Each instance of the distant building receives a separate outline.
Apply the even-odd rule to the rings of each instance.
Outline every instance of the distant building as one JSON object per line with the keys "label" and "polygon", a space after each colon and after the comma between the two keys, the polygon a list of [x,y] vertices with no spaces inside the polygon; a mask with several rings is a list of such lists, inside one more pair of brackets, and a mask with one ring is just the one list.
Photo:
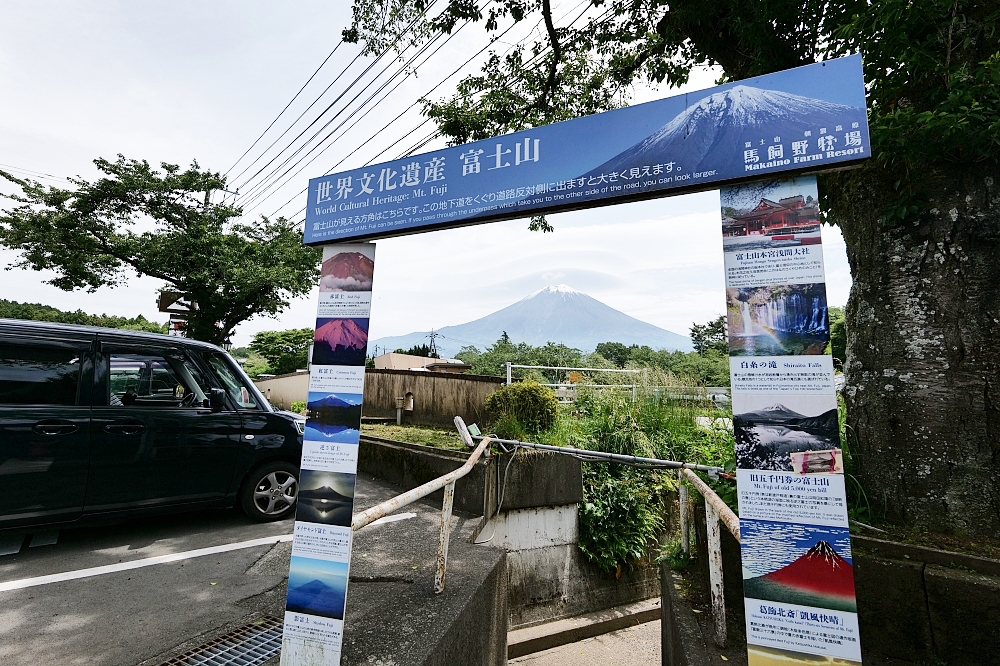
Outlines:
{"label": "distant building", "polygon": [[756,207],[749,212],[723,217],[723,236],[779,235],[811,232],[819,228],[819,211],[815,202],[807,202],[802,195],[780,199],[776,202],[763,198]]}
{"label": "distant building", "polygon": [[456,359],[445,359],[417,356],[393,352],[377,356],[374,360],[376,369],[409,370],[443,372],[462,373],[472,369],[470,365]]}

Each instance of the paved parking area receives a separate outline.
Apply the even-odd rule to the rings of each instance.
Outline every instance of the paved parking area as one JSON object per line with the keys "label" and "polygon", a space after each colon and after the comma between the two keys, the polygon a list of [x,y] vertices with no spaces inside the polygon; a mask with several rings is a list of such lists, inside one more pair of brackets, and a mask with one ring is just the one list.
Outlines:
{"label": "paved parking area", "polygon": [[[190,558],[192,551],[290,535],[292,520],[256,525],[236,511],[210,511],[130,521],[120,525],[62,530],[57,544],[32,548],[22,547],[19,554],[0,557],[0,663],[10,666],[34,664],[121,664],[160,663],[158,658],[185,642],[200,644],[198,637],[251,622],[255,616],[282,609],[290,542],[268,543]],[[144,564],[170,554],[183,559],[69,580],[58,574],[80,575],[95,567],[115,568],[123,564]],[[4,589],[23,584],[32,584],[18,589]]]}

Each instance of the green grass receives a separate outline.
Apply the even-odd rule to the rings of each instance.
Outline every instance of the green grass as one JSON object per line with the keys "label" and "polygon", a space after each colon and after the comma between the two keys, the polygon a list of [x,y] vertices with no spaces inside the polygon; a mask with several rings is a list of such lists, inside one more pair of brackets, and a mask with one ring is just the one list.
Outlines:
{"label": "green grass", "polygon": [[425,426],[376,424],[362,424],[362,434],[392,440],[424,445],[447,450],[467,450],[455,429],[438,428]]}

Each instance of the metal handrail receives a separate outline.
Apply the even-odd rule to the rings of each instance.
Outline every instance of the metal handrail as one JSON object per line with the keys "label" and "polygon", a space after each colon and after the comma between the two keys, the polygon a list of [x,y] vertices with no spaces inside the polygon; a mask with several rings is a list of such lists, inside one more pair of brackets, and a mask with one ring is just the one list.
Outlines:
{"label": "metal handrail", "polygon": [[[487,437],[482,440],[462,466],[451,472],[374,506],[354,516],[352,520],[352,531],[357,532],[380,518],[387,516],[410,504],[423,498],[444,487],[440,534],[434,586],[434,593],[439,594],[444,591],[454,494],[456,481],[470,473],[486,450],[489,456],[488,450],[491,440]],[[455,422],[461,437],[467,446],[472,447],[474,442],[464,423],[460,417],[456,417]]]}
{"label": "metal handrail", "polygon": [[[736,540],[740,542],[739,518],[719,496],[699,477],[689,469],[679,469],[679,478],[688,480],[705,499],[707,543],[708,547],[709,583],[715,634],[714,640],[717,646],[724,648],[727,644],[727,629],[721,544],[720,522],[723,523]],[[688,498],[687,487],[681,484],[679,492],[680,505],[679,510],[683,552],[689,555],[690,505]]]}
{"label": "metal handrail", "polygon": [[608,453],[564,446],[554,446],[506,439],[475,436],[473,440],[482,440],[489,439],[495,443],[522,448],[527,448],[569,455],[589,461],[615,462],[648,469],[683,469],[700,471],[708,473],[713,478],[725,470],[721,467],[628,455]]}

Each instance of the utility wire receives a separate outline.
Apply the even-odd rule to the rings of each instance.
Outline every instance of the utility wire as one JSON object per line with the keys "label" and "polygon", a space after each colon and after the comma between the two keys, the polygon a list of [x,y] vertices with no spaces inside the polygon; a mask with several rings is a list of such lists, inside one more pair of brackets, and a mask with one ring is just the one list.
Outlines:
{"label": "utility wire", "polygon": [[[242,186],[244,187],[251,182],[266,169],[307,132],[322,119],[324,115],[336,105],[356,84],[390,52],[392,46],[387,46],[333,101],[308,125],[281,150],[252,176],[245,180]],[[415,17],[404,30],[404,34],[413,28],[420,17]],[[437,0],[432,0],[426,9],[434,5]],[[317,135],[321,128],[312,138]],[[360,52],[356,59],[360,57]]]}
{"label": "utility wire", "polygon": [[258,143],[275,124],[295,101],[304,90],[326,64],[344,42],[341,40],[336,44],[334,48],[326,57],[320,65],[273,120],[261,134],[225,173],[224,175],[228,175],[239,163]]}
{"label": "utility wire", "polygon": [[[370,135],[367,139],[326,171],[323,175],[326,175],[330,173],[355,153],[377,137],[412,109],[407,107],[395,117],[389,121],[378,130]],[[444,78],[420,97],[425,98],[436,90],[450,79],[473,60],[480,55],[513,28],[517,24],[512,24],[500,35],[495,38]],[[336,141],[329,144],[298,171],[294,175],[301,173],[301,171],[324,153],[330,148],[336,145]],[[295,194],[295,195],[280,206],[272,213],[272,217],[276,216],[279,211],[285,206],[303,193],[307,191],[308,187]],[[347,128],[341,136],[342,137],[370,112],[374,107],[373,107],[354,122],[351,126]],[[405,81],[404,78],[376,104],[381,103]],[[419,66],[423,66],[444,44],[442,44]],[[425,124],[430,119],[425,119],[416,129]],[[388,149],[387,149],[374,158],[375,159],[385,153]],[[364,166],[370,165],[373,160],[369,160]],[[406,136],[416,130],[411,130]]]}
{"label": "utility wire", "polygon": [[[426,43],[400,68],[387,80],[367,99],[355,109],[335,128],[318,142],[304,155],[297,160],[283,172],[275,177],[276,172],[289,162],[288,158],[265,178],[266,185],[261,189],[260,183],[245,194],[252,197],[244,203],[247,205],[256,202],[258,203],[245,211],[248,213],[255,209],[264,201],[273,196],[275,188],[279,188],[288,182],[326,151],[342,138],[373,110],[388,98],[390,94],[399,88],[410,76],[414,75],[417,70],[422,67],[435,55],[454,37],[464,28],[472,22],[468,20],[448,35],[447,39],[435,48],[434,51],[424,58],[418,65],[414,65],[410,71],[401,79],[396,84],[396,85],[372,105],[365,110],[360,117],[355,118],[353,122],[341,132],[339,136],[332,142],[327,144],[311,159],[307,163],[302,166],[302,161],[324,144],[346,124],[371,102],[372,99],[384,90],[397,77],[402,73],[407,71],[411,64],[446,33],[439,33],[431,40]],[[345,111],[360,95],[352,99],[337,115]],[[314,136],[294,154],[289,157],[293,157],[298,153],[316,137]],[[387,66],[374,80],[377,81],[388,68]],[[294,174],[288,176],[289,173],[301,165]],[[259,196],[268,190],[273,190],[265,196]],[[361,145],[363,146],[375,136],[372,136]],[[432,91],[441,85],[445,81],[443,79]],[[288,203],[288,202],[279,207],[275,214]],[[410,109],[404,109],[400,116],[406,113]],[[485,6],[490,4],[495,0],[489,0]],[[487,49],[489,44],[478,52]],[[329,125],[332,119],[320,131]],[[284,183],[278,183],[284,178]],[[505,34],[510,28],[502,33]],[[472,61],[471,58],[466,62]]]}
{"label": "utility wire", "polygon": [[[424,97],[430,94],[503,36],[517,23],[515,23],[464,63],[436,86],[426,93]],[[434,131],[419,140],[413,145],[394,159],[405,157],[429,143],[441,133],[436,128]],[[589,0],[583,0],[564,14],[564,18],[583,5],[587,5],[566,27],[572,27],[586,12],[589,7]],[[546,56],[551,50],[551,46],[547,46],[527,62],[524,66],[532,66]],[[396,140],[392,144],[358,168],[362,168],[369,165],[397,145],[400,140]],[[403,135],[404,140],[429,122],[431,118],[425,118],[421,123]],[[283,207],[308,190],[307,186],[280,207],[274,213],[280,211]],[[352,153],[340,160],[323,175],[328,175],[349,157]],[[307,209],[305,205],[290,217],[296,217]],[[610,12],[610,8],[596,18],[601,21]],[[404,115],[400,114],[386,125],[383,130]],[[377,135],[373,135],[358,148],[363,146]],[[508,52],[515,47],[511,46],[507,51]]]}
{"label": "utility wire", "polygon": [[[258,200],[262,201],[268,197],[262,197],[263,193],[272,188],[311,154],[322,146],[328,139],[339,131],[347,123],[390,85],[399,75],[407,70],[411,64],[437,41],[438,37],[423,46],[405,63],[365,100],[325,136],[317,142],[303,155],[280,174],[277,172],[281,169],[312,141],[312,138],[289,157],[247,193],[248,199],[244,205],[248,205]],[[366,90],[362,90],[328,121],[317,133],[321,132],[350,107]],[[459,30],[455,30],[428,58],[433,55],[449,41]],[[362,117],[378,106],[380,100],[365,111]],[[412,74],[408,74],[397,83],[397,87],[403,83]],[[387,66],[375,79],[376,81],[388,70]]]}

